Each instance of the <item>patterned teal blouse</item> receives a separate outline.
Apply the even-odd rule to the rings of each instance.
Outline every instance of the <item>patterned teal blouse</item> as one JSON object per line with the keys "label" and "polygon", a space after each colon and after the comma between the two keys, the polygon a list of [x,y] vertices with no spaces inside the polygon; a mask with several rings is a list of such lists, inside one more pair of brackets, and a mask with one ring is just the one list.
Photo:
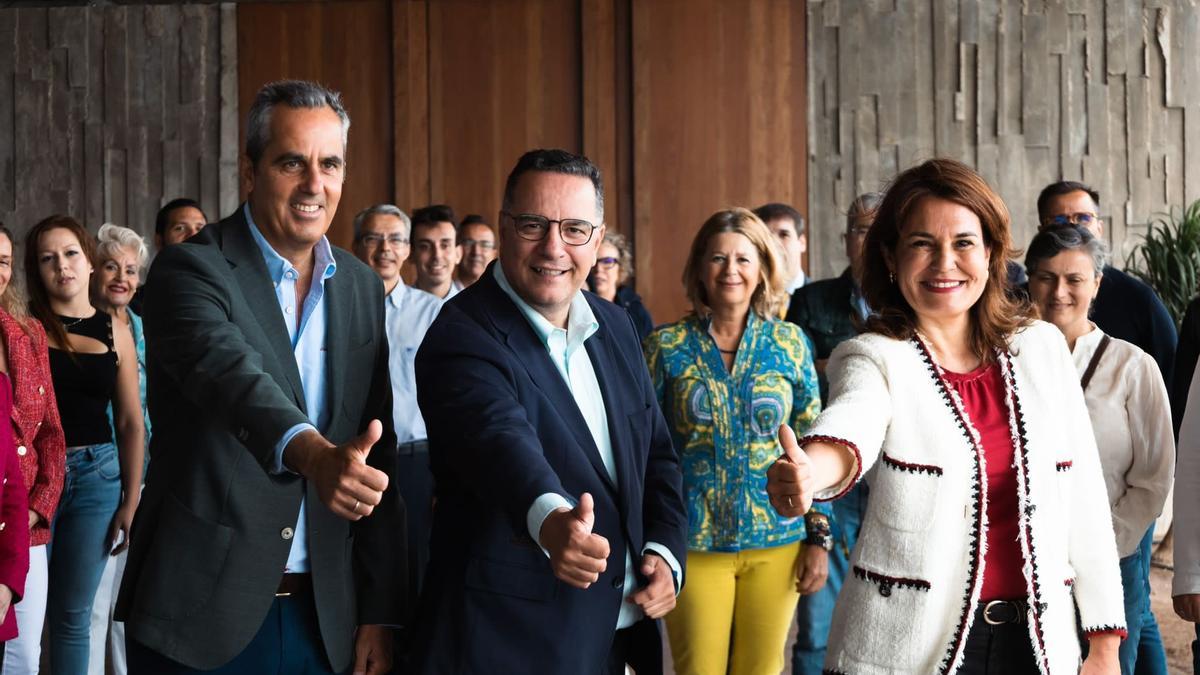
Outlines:
{"label": "patterned teal blouse", "polygon": [[[693,550],[726,552],[783,545],[805,538],[804,518],[781,518],[768,503],[766,471],[780,454],[776,429],[786,420],[801,437],[820,411],[819,389],[812,354],[798,326],[772,318],[764,320],[751,311],[731,371],[727,371],[709,329],[709,321],[692,315],[655,331],[646,338],[645,351],[651,376],[675,446],[680,455],[689,520],[688,547]],[[828,506],[818,505],[813,509],[829,515]]]}
{"label": "patterned teal blouse", "polygon": [[[131,309],[125,308],[130,322],[131,330],[133,334],[138,364],[138,373],[140,400],[143,411],[145,433],[144,437],[145,443],[144,462],[142,480],[145,481],[145,470],[149,462],[149,450],[151,431],[151,427],[146,400],[146,365],[144,332],[142,318]],[[112,403],[110,402],[107,409],[108,420],[116,438],[115,426]],[[113,326],[119,326],[120,322],[114,316],[113,321]]]}

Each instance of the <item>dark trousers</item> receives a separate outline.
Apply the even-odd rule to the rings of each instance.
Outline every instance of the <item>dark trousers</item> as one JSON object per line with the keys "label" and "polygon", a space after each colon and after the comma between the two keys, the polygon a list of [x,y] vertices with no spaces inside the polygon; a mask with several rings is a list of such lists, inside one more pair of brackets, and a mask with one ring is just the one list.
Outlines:
{"label": "dark trousers", "polygon": [[658,620],[644,619],[627,628],[616,631],[610,652],[606,672],[610,675],[624,675],[626,665],[631,666],[637,675],[663,675],[662,641]]}
{"label": "dark trousers", "polygon": [[965,644],[963,663],[957,675],[1038,675],[1039,671],[1033,652],[1027,625],[1023,622],[994,625],[987,624],[980,609],[976,614]]}
{"label": "dark trousers", "polygon": [[332,675],[333,671],[325,654],[317,622],[316,610],[310,592],[275,599],[262,626],[246,648],[231,661],[214,670],[198,670],[176,662],[141,644],[132,638],[127,639],[126,646],[129,671],[130,675],[188,675],[198,673],[209,673],[217,675]]}
{"label": "dark trousers", "polygon": [[434,480],[430,468],[427,440],[401,444],[398,448],[396,486],[405,503],[407,518],[408,584],[409,614],[405,623],[406,628],[395,631],[395,659],[397,672],[405,672],[410,648],[408,641],[410,637],[407,627],[413,625],[424,574],[429,561]]}

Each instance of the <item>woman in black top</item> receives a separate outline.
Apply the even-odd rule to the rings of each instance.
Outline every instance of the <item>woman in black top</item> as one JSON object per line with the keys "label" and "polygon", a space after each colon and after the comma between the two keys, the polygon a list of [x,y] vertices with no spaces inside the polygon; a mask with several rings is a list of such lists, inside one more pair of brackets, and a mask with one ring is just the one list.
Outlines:
{"label": "woman in black top", "polygon": [[[67,447],[67,473],[49,550],[49,590],[46,622],[50,633],[50,664],[56,674],[72,675],[88,673],[90,609],[109,553],[115,554],[127,548],[129,530],[138,501],[141,478],[144,435],[138,383],[136,351],[130,331],[113,331],[111,315],[96,310],[89,301],[89,283],[93,268],[93,238],[74,220],[65,216],[51,216],[29,230],[25,242],[25,271],[30,298],[30,313],[44,325],[48,337],[51,370]],[[113,407],[116,437],[106,415],[110,401]]]}

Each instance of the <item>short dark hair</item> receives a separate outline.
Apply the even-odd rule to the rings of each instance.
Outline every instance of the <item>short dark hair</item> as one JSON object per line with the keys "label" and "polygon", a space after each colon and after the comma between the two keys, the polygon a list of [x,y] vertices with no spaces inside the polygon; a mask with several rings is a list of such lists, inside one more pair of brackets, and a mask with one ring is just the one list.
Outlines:
{"label": "short dark hair", "polygon": [[480,224],[490,226],[490,224],[482,215],[476,214],[469,214],[463,218],[459,225],[459,229],[472,225]]}
{"label": "short dark hair", "polygon": [[768,226],[771,221],[785,218],[790,219],[794,222],[797,235],[805,234],[805,220],[798,210],[790,205],[783,203],[768,203],[754,209],[753,213]]}
{"label": "short dark hair", "polygon": [[503,195],[502,208],[507,211],[511,209],[516,186],[521,176],[527,173],[536,171],[584,177],[589,179],[594,187],[597,215],[603,221],[604,205],[603,180],[599,168],[584,155],[577,155],[561,149],[534,149],[523,154],[509,174],[506,181]]}
{"label": "short dark hair", "polygon": [[252,164],[256,165],[270,142],[270,121],[273,108],[280,104],[296,109],[313,109],[329,107],[339,116],[342,126],[343,153],[346,149],[350,119],[342,102],[340,93],[313,82],[301,80],[282,80],[268,83],[259,90],[252,104],[248,115],[245,152]]}
{"label": "short dark hair", "polygon": [[1096,238],[1086,229],[1080,226],[1066,225],[1067,226],[1045,228],[1036,234],[1027,249],[1025,264],[1028,274],[1033,276],[1042,263],[1066,251],[1079,250],[1087,254],[1091,260],[1096,276],[1100,276],[1108,262],[1110,253],[1105,242]]}
{"label": "short dark hair", "polygon": [[457,234],[458,227],[455,224],[457,220],[452,208],[448,205],[444,204],[435,204],[415,209],[412,214],[412,224],[410,230],[414,232],[416,228],[434,225],[441,222],[449,222],[455,229]]}
{"label": "short dark hair", "polygon": [[1059,181],[1046,186],[1041,192],[1037,200],[1037,207],[1039,223],[1047,218],[1046,212],[1051,198],[1079,191],[1086,192],[1098,208],[1100,204],[1100,194],[1090,186],[1076,181]]}
{"label": "short dark hair", "polygon": [[169,223],[169,219],[172,212],[178,209],[190,207],[195,209],[201,213],[207,224],[207,218],[200,204],[195,200],[188,198],[178,198],[170,201],[161,208],[156,215],[155,224],[155,234],[160,236],[164,234],[165,229]]}

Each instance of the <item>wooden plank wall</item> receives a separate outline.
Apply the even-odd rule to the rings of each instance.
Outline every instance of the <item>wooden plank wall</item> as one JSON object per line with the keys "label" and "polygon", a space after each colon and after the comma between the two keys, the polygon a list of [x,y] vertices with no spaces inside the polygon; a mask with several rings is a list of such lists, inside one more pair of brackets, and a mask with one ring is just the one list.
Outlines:
{"label": "wooden plank wall", "polygon": [[334,244],[348,248],[352,241],[352,217],[365,206],[389,200],[393,186],[393,139],[392,28],[390,0],[358,0],[351,2],[238,3],[237,10],[238,58],[237,117],[241,123],[239,148],[244,147],[245,123],[253,98],[264,83],[281,79],[305,79],[317,81],[340,92],[351,119],[346,180],[329,237]]}
{"label": "wooden plank wall", "polygon": [[236,67],[236,50],[221,48],[233,26],[229,6],[209,4],[8,9],[0,12],[0,44],[11,45],[0,50],[0,219],[19,235],[52,212],[70,214],[94,231],[104,222],[116,222],[152,236],[154,215],[162,203],[183,195],[198,199],[212,218],[236,202],[236,188],[223,180],[221,167],[236,158],[236,149],[221,144],[231,122],[220,114],[222,83]]}
{"label": "wooden plank wall", "polygon": [[694,234],[713,212],[732,206],[752,208],[767,202],[787,202],[806,213],[807,172],[805,120],[805,15],[803,3],[760,0],[732,3],[721,0],[657,0],[633,3],[633,116],[634,228],[637,244],[638,291],[648,298],[647,306],[657,322],[674,321],[690,310],[680,277]]}
{"label": "wooden plank wall", "polygon": [[1101,191],[1102,211],[1118,263],[1123,262],[1152,216],[1200,197],[1200,51],[1200,11],[1191,0],[921,0],[808,1],[810,155],[809,206],[815,224],[811,251],[817,276],[837,275],[846,264],[839,239],[846,209],[856,193],[880,188],[896,171],[935,156],[955,157],[976,167],[1002,195],[1013,214],[1014,240],[1023,247],[1036,231],[1036,196],[1044,185],[1060,179],[1083,180]]}

